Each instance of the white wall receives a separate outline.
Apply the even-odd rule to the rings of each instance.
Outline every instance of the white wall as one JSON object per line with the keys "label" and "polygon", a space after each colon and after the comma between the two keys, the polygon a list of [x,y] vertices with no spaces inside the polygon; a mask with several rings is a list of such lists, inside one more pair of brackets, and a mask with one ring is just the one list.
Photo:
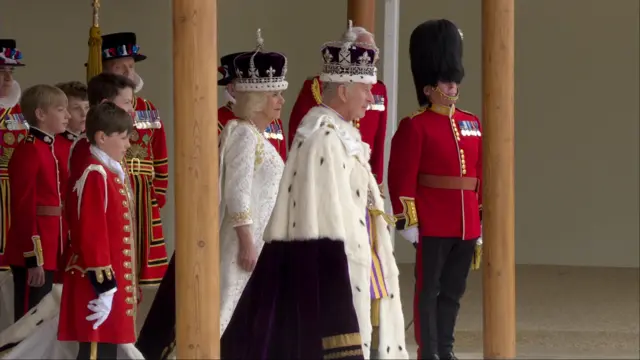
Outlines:
{"label": "white wall", "polygon": [[[594,0],[516,0],[516,255],[519,263],[639,267],[639,121],[639,2],[635,0],[598,1]],[[284,113],[288,114],[304,79],[318,72],[320,44],[339,37],[346,22],[346,0],[309,1],[289,0],[237,0],[218,2],[219,55],[254,47],[256,28],[261,27],[267,50],[282,51],[289,57],[289,88]],[[24,87],[40,82],[50,83],[75,79],[83,80],[91,13],[90,0],[0,0],[0,37],[16,37],[29,67],[17,71],[16,76]],[[101,23],[104,32],[131,31],[137,32],[142,51],[150,57],[139,65],[139,71],[146,81],[143,94],[159,106],[167,128],[171,159],[174,127],[172,100],[172,55],[171,2],[167,0],[102,0]],[[465,63],[467,70],[460,107],[481,114],[481,28],[480,1],[458,0],[401,0],[399,117],[414,111],[416,104],[407,56],[409,36],[414,26],[427,19],[445,17],[455,21],[465,34]],[[164,211],[166,237],[173,249],[173,200],[171,196]],[[413,249],[399,238],[397,253],[400,261],[412,261]],[[378,39],[383,40],[384,0],[376,0]]]}

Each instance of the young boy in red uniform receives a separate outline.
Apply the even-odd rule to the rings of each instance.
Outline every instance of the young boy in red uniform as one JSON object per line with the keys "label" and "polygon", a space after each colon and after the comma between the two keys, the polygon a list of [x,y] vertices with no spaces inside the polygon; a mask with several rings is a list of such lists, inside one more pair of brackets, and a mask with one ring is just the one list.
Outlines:
{"label": "young boy in red uniform", "polygon": [[[87,88],[85,84],[77,81],[70,81],[70,82],[55,84],[66,94],[68,101],[68,110],[70,117],[65,132],[57,135],[54,144],[54,150],[59,164],[61,198],[64,200],[69,175],[68,172],[68,165],[71,148],[80,135],[84,132],[86,119],[86,115],[89,109],[89,103],[87,97]],[[60,268],[54,277],[54,283],[61,283],[64,269],[68,261],[68,225],[65,217],[63,217],[63,234],[65,234],[63,247],[61,253],[62,256],[59,263]]]}
{"label": "young boy in red uniform", "polygon": [[135,231],[133,223],[133,206],[131,190],[126,181],[126,171],[122,166],[122,161],[129,146],[129,137],[133,127],[130,114],[111,102],[104,102],[92,108],[87,115],[86,136],[90,143],[89,154],[85,154],[76,164],[82,164],[82,173],[78,178],[72,176],[73,192],[67,192],[67,211],[71,232],[71,256],[64,276],[58,335],[59,341],[76,341],[80,343],[77,359],[115,359],[117,355],[117,344],[135,343],[136,294]]}
{"label": "young boy in red uniform", "polygon": [[7,244],[7,259],[14,275],[14,317],[16,322],[30,309],[37,305],[46,294],[51,291],[54,273],[57,269],[62,239],[62,203],[60,195],[60,181],[58,163],[54,151],[54,139],[56,134],[64,132],[68,121],[67,98],[60,89],[49,85],[36,85],[23,92],[20,105],[26,120],[30,125],[29,134],[24,141],[18,145],[9,163],[9,177],[12,201],[10,210],[11,222]]}

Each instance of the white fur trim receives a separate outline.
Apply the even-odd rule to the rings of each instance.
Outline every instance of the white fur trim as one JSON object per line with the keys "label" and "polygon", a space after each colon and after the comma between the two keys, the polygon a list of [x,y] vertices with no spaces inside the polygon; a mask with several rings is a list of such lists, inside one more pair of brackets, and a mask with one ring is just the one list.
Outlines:
{"label": "white fur trim", "polygon": [[348,83],[352,83],[375,84],[377,81],[377,75],[370,76],[372,75],[356,75],[336,74],[320,73],[320,80],[323,82]]}
{"label": "white fur trim", "polygon": [[77,193],[78,197],[78,201],[77,210],[78,218],[80,217],[82,196],[87,177],[92,171],[96,171],[102,175],[104,180],[105,186],[105,201],[104,208],[105,214],[107,209],[108,190],[106,182],[107,182],[107,175],[105,170],[102,165],[94,164],[90,164],[85,170],[74,186],[73,191]]}
{"label": "white fur trim", "polygon": [[[384,209],[384,204],[375,179],[370,170],[368,152],[362,141],[358,130],[345,121],[340,119],[333,110],[323,107],[315,107],[305,116],[293,142],[281,183],[276,204],[264,236],[265,241],[315,240],[325,238],[343,242],[348,261],[353,304],[357,315],[365,358],[369,357],[372,329],[370,313],[371,308],[370,287],[372,259],[365,217],[368,191],[372,194],[375,208]],[[381,300],[380,309],[380,359],[409,359],[405,339],[404,318],[401,304],[398,278],[399,272],[395,260],[387,224],[380,216],[371,219],[378,229],[376,241],[378,245],[377,252],[382,265],[388,292],[390,296]]]}
{"label": "white fur trim", "polygon": [[19,102],[21,95],[21,88],[19,84],[16,80],[13,80],[13,83],[8,95],[4,97],[0,97],[0,108],[9,108],[15,106]]}

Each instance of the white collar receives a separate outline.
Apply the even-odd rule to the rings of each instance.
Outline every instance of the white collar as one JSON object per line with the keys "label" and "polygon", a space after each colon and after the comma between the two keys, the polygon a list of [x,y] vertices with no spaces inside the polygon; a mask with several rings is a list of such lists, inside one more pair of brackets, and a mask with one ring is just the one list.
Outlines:
{"label": "white collar", "polygon": [[235,104],[236,102],[235,98],[231,95],[227,89],[225,87],[224,93],[224,97],[226,101],[227,102],[231,102],[229,103]]}
{"label": "white collar", "polygon": [[0,97],[0,108],[9,108],[15,106],[19,102],[21,94],[21,88],[19,84],[16,80],[13,80],[13,83],[9,93],[6,97]]}
{"label": "white collar", "polygon": [[143,86],[144,86],[144,82],[142,78],[137,73],[134,73],[134,82],[136,85],[135,90],[134,88],[134,93],[137,93],[142,90]]}
{"label": "white collar", "polygon": [[103,151],[96,146],[91,144],[90,149],[93,156],[94,156],[101,162],[108,167],[111,171],[116,173],[122,182],[124,181],[125,174],[121,164],[117,161],[112,158]]}

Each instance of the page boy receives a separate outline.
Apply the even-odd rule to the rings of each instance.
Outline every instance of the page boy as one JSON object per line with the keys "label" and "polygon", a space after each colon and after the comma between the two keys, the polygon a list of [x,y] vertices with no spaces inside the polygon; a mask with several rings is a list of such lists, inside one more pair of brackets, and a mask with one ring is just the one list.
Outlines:
{"label": "page boy", "polygon": [[7,244],[7,259],[14,275],[14,318],[17,322],[27,311],[37,305],[46,294],[51,291],[54,273],[57,268],[62,236],[62,203],[60,195],[58,161],[54,153],[54,139],[57,134],[64,132],[69,118],[67,99],[63,91],[54,86],[46,85],[36,85],[23,92],[20,103],[24,116],[30,127],[29,133],[23,142],[18,145],[9,163],[9,173],[11,204],[10,210],[11,220]]}
{"label": "page boy", "polygon": [[76,162],[83,167],[81,176],[69,178],[74,182],[73,192],[68,192],[66,200],[71,236],[71,256],[64,275],[58,332],[58,340],[63,341],[76,341],[80,343],[77,359],[115,359],[117,355],[117,344],[135,343],[136,287],[135,239],[132,221],[134,208],[130,189],[126,181],[126,172],[121,163],[129,146],[129,137],[133,127],[130,115],[112,102],[105,102],[91,108],[87,116],[86,137],[90,143],[89,152]]}

